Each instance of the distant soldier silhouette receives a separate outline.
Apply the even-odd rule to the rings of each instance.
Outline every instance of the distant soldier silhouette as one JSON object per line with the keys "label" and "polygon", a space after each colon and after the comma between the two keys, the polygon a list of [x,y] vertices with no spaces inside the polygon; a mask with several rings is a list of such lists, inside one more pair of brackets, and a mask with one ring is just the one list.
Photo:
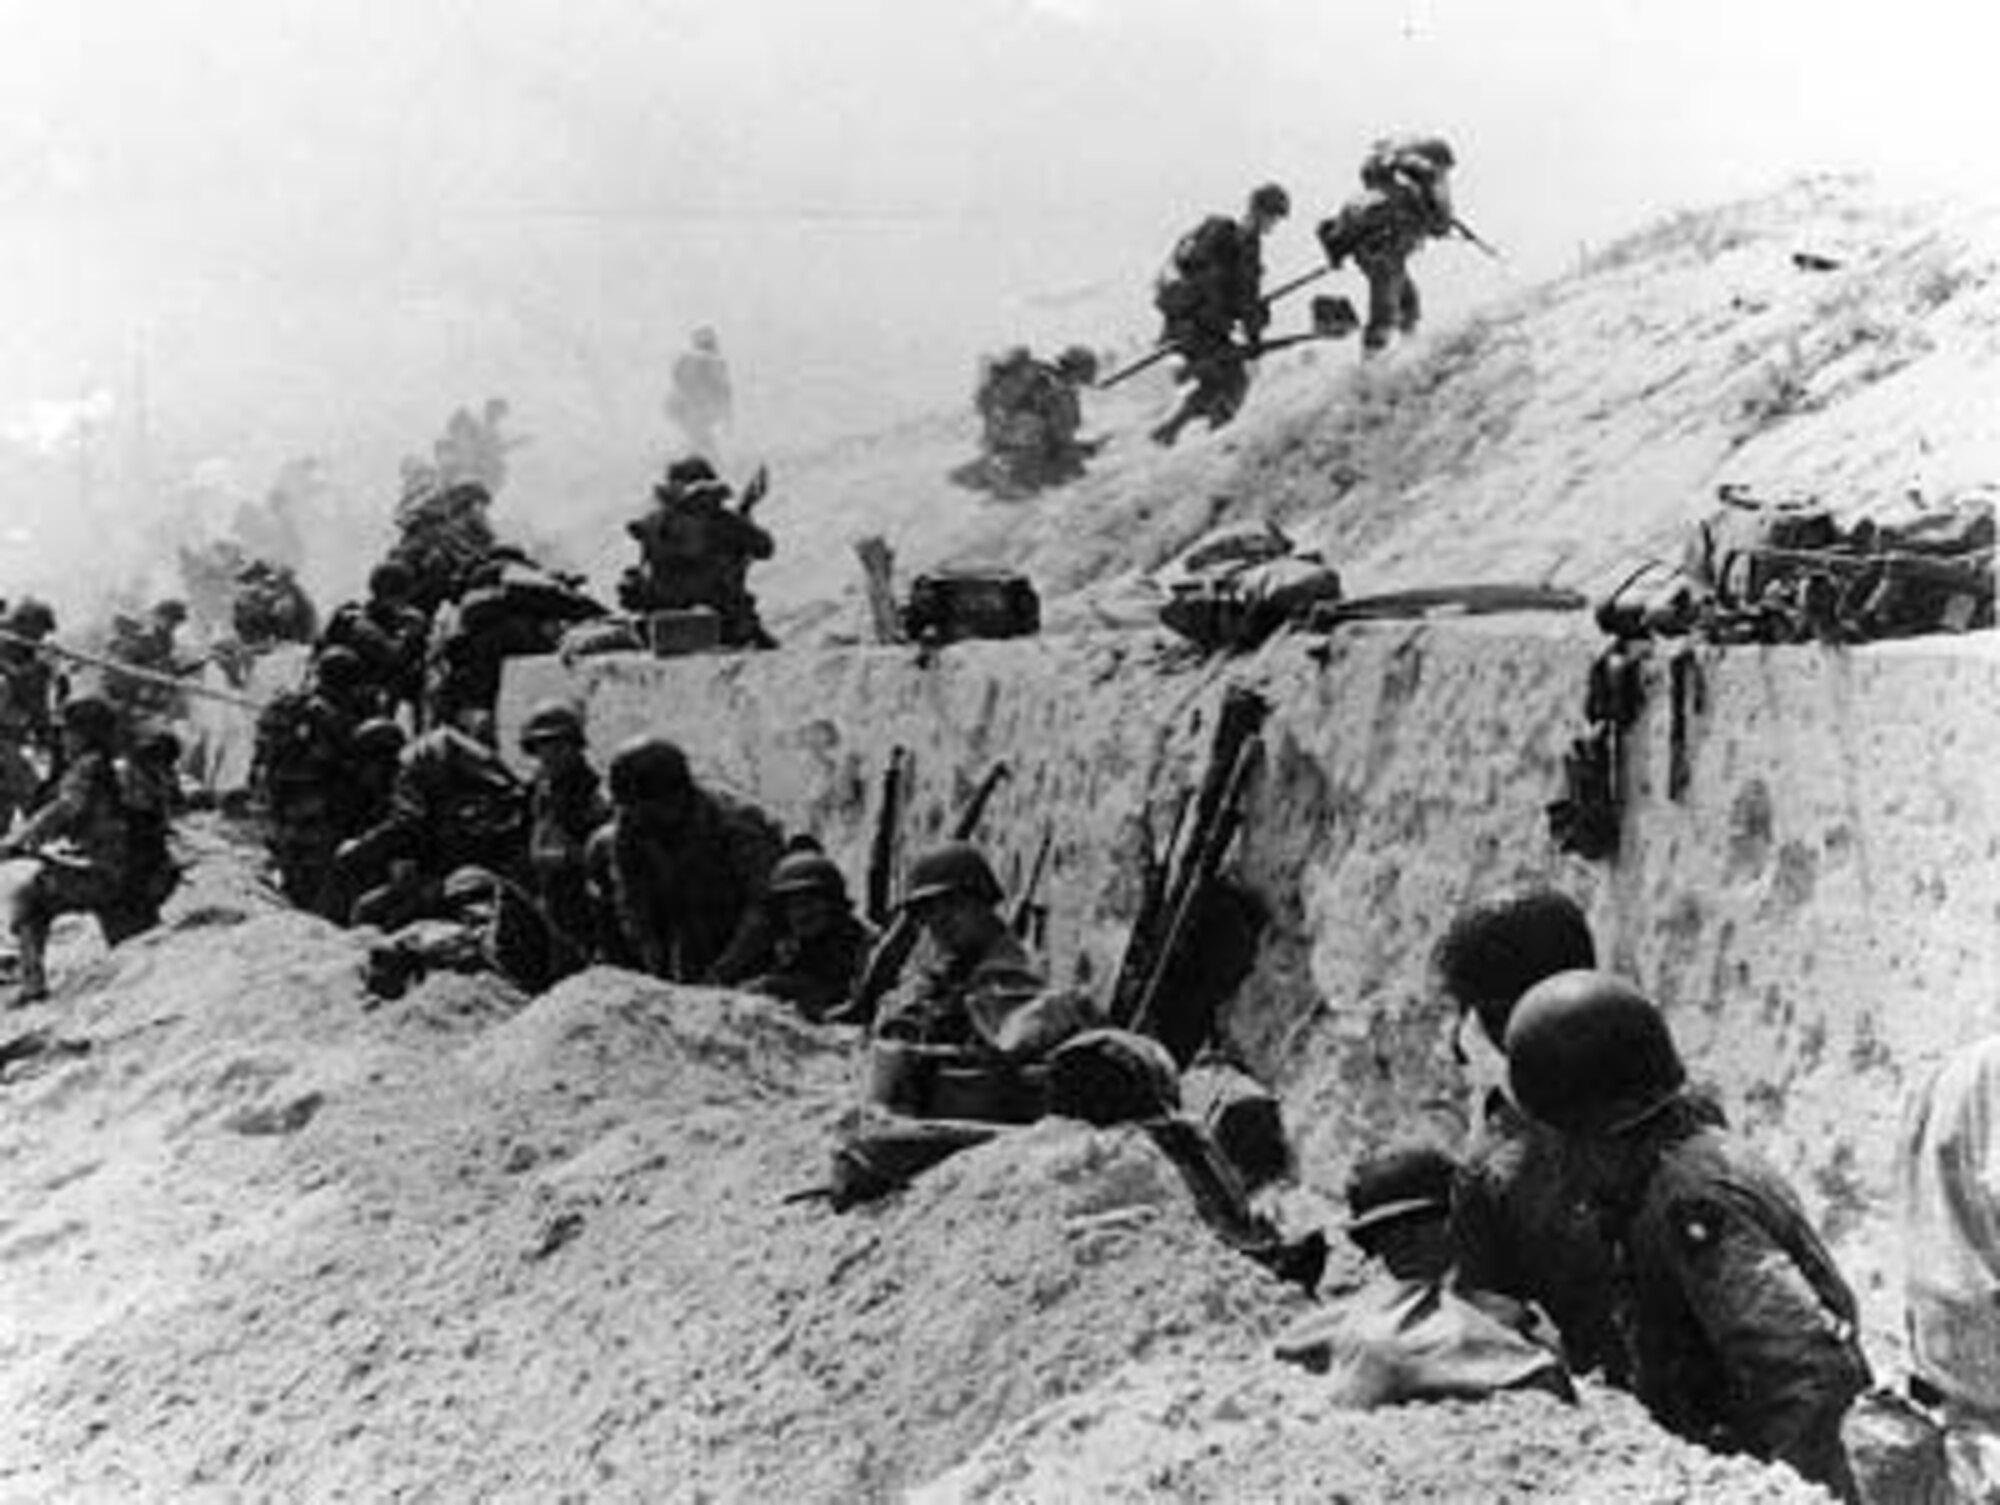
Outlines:
{"label": "distant soldier silhouette", "polygon": [[1407,270],[1408,260],[1426,239],[1444,238],[1456,228],[1448,181],[1456,157],[1440,137],[1387,137],[1372,147],[1360,171],[1365,190],[1317,227],[1317,237],[1335,271],[1351,257],[1369,284],[1369,307],[1363,331],[1364,353],[1383,350],[1393,333],[1413,333],[1422,314],[1418,291]]}
{"label": "distant soldier silhouette", "polygon": [[719,430],[733,423],[733,391],[728,364],[720,352],[718,334],[711,328],[703,325],[692,332],[689,347],[677,357],[672,370],[672,387],[665,404],[668,417],[682,433],[687,450],[715,465],[721,462]]}
{"label": "distant soldier silhouette", "polygon": [[1053,362],[1037,358],[1023,345],[983,362],[974,402],[982,423],[982,456],[971,481],[1003,495],[1021,495],[1080,476],[1090,448],[1078,440],[1083,417],[1077,391],[1095,379],[1097,364],[1094,354],[1082,346],[1069,347]]}

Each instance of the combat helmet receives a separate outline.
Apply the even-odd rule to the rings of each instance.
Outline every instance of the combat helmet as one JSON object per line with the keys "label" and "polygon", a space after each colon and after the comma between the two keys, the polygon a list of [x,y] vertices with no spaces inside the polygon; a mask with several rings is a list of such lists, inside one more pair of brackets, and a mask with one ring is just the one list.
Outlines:
{"label": "combat helmet", "polygon": [[556,742],[568,742],[581,746],[586,739],[582,718],[574,707],[565,702],[550,700],[536,705],[524,721],[519,736],[520,747],[531,752],[536,745]]}
{"label": "combat helmet", "polygon": [[1444,1216],[1449,1208],[1457,1164],[1449,1154],[1436,1146],[1416,1145],[1389,1150],[1373,1156],[1355,1166],[1344,1191],[1349,1213],[1345,1231],[1357,1238],[1390,1223],[1416,1215]]}
{"label": "combat helmet", "polygon": [[7,617],[5,624],[9,630],[23,636],[40,637],[53,632],[56,627],[56,619],[52,607],[34,596],[24,596],[16,603]]}
{"label": "combat helmet", "polygon": [[315,681],[319,686],[337,692],[358,688],[367,680],[367,667],[361,657],[351,649],[336,645],[324,648],[313,659],[313,673]]}
{"label": "combat helmet", "polygon": [[962,893],[984,904],[998,904],[1005,895],[984,855],[969,842],[951,841],[925,852],[912,863],[903,902],[906,909],[949,894]]}
{"label": "combat helmet", "polygon": [[65,701],[59,710],[59,719],[64,728],[98,745],[108,745],[116,734],[117,713],[109,701],[99,696],[85,695]]}
{"label": "combat helmet", "polygon": [[1087,346],[1077,344],[1066,347],[1056,359],[1056,368],[1065,378],[1078,385],[1089,385],[1095,382],[1099,368],[1099,361],[1096,353]]}
{"label": "combat helmet", "polygon": [[1290,215],[1290,196],[1282,186],[1274,182],[1267,182],[1255,188],[1249,196],[1248,205],[1251,214],[1273,219],[1281,219]]}
{"label": "combat helmet", "polygon": [[1476,901],[1456,914],[1432,952],[1431,965],[1439,985],[1459,1009],[1476,1013],[1486,1034],[1497,1045],[1503,1040],[1515,1003],[1536,984],[1559,973],[1596,966],[1595,946],[1584,912],[1570,896],[1545,885],[1524,885]]}
{"label": "combat helmet", "polygon": [[774,897],[795,894],[820,893],[844,903],[848,897],[845,878],[838,866],[823,853],[814,851],[796,851],[786,855],[772,868],[766,891]]}
{"label": "combat helmet", "polygon": [[1635,987],[1614,975],[1598,971],[1576,970],[1559,973],[1535,985],[1516,1004],[1505,1035],[1510,1087],[1515,1100],[1530,1116],[1566,1134],[1581,1136],[1612,1135],[1634,1127],[1674,1100],[1686,1083],[1685,1068],[1663,1016]]}
{"label": "combat helmet", "polygon": [[640,737],[627,742],[612,756],[607,772],[609,791],[614,803],[625,806],[652,800],[670,799],[686,794],[692,787],[692,776],[686,755],[675,743],[660,737]]}

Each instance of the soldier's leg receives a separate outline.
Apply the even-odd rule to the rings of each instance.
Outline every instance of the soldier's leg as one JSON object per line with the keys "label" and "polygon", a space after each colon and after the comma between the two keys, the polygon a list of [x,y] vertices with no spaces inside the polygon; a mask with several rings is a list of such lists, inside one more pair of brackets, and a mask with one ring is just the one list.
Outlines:
{"label": "soldier's leg", "polygon": [[1393,265],[1371,262],[1362,267],[1368,284],[1368,310],[1362,336],[1363,354],[1372,354],[1386,347],[1396,324],[1398,313],[1398,280]]}
{"label": "soldier's leg", "polygon": [[1417,286],[1405,269],[1399,276],[1400,288],[1398,315],[1398,327],[1403,334],[1411,334],[1416,330],[1421,316],[1421,304]]}
{"label": "soldier's leg", "polygon": [[1249,364],[1232,354],[1229,358],[1217,360],[1207,387],[1208,395],[1204,408],[1211,430],[1218,429],[1233,419],[1247,397],[1250,381]]}

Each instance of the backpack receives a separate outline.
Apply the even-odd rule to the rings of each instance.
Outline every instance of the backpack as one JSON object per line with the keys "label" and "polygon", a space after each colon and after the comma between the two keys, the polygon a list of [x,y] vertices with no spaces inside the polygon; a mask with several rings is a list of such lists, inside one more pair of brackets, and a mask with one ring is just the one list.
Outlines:
{"label": "backpack", "polygon": [[1390,188],[1400,181],[1413,182],[1429,190],[1442,182],[1455,163],[1455,154],[1442,137],[1405,134],[1381,138],[1372,144],[1361,165],[1360,176],[1363,185],[1370,188]]}
{"label": "backpack", "polygon": [[1235,222],[1223,216],[1210,216],[1180,238],[1155,286],[1155,308],[1168,319],[1189,317],[1209,305],[1222,291],[1239,248],[1238,229]]}
{"label": "backpack", "polygon": [[940,644],[970,639],[1000,639],[1036,635],[1040,629],[1040,600],[1031,582],[1021,574],[1002,570],[953,570],[921,575],[914,580],[903,613],[903,634],[915,641]]}

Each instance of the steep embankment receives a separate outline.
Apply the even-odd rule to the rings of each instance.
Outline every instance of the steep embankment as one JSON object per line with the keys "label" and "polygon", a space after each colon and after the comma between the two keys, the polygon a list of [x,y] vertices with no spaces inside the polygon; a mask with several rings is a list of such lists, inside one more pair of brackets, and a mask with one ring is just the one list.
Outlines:
{"label": "steep embankment", "polygon": [[[1003,562],[1026,570],[1052,599],[1054,622],[1130,613],[1132,574],[1164,562],[1215,522],[1266,516],[1320,547],[1363,589],[1479,579],[1528,579],[1600,588],[1645,556],[1677,553],[1679,530],[1727,480],[1787,493],[1815,491],[1844,512],[1877,511],[1913,492],[1934,502],[2000,474],[2000,444],[1987,397],[2000,373],[2000,223],[1991,212],[1887,202],[1852,180],[1814,180],[1719,211],[1681,215],[1608,248],[1571,275],[1467,314],[1435,309],[1420,338],[1365,366],[1352,343],[1291,350],[1263,364],[1249,406],[1233,426],[1162,452],[1144,434],[1171,400],[1164,368],[1086,403],[1086,427],[1109,440],[1084,479],[1025,503],[998,503],[951,485],[946,474],[976,449],[972,415],[936,419],[829,451],[787,476],[768,507],[782,552],[755,577],[777,620],[799,633],[861,631],[850,540],[881,531],[910,570],[949,560]],[[1362,295],[1350,272],[1320,286]]]}

